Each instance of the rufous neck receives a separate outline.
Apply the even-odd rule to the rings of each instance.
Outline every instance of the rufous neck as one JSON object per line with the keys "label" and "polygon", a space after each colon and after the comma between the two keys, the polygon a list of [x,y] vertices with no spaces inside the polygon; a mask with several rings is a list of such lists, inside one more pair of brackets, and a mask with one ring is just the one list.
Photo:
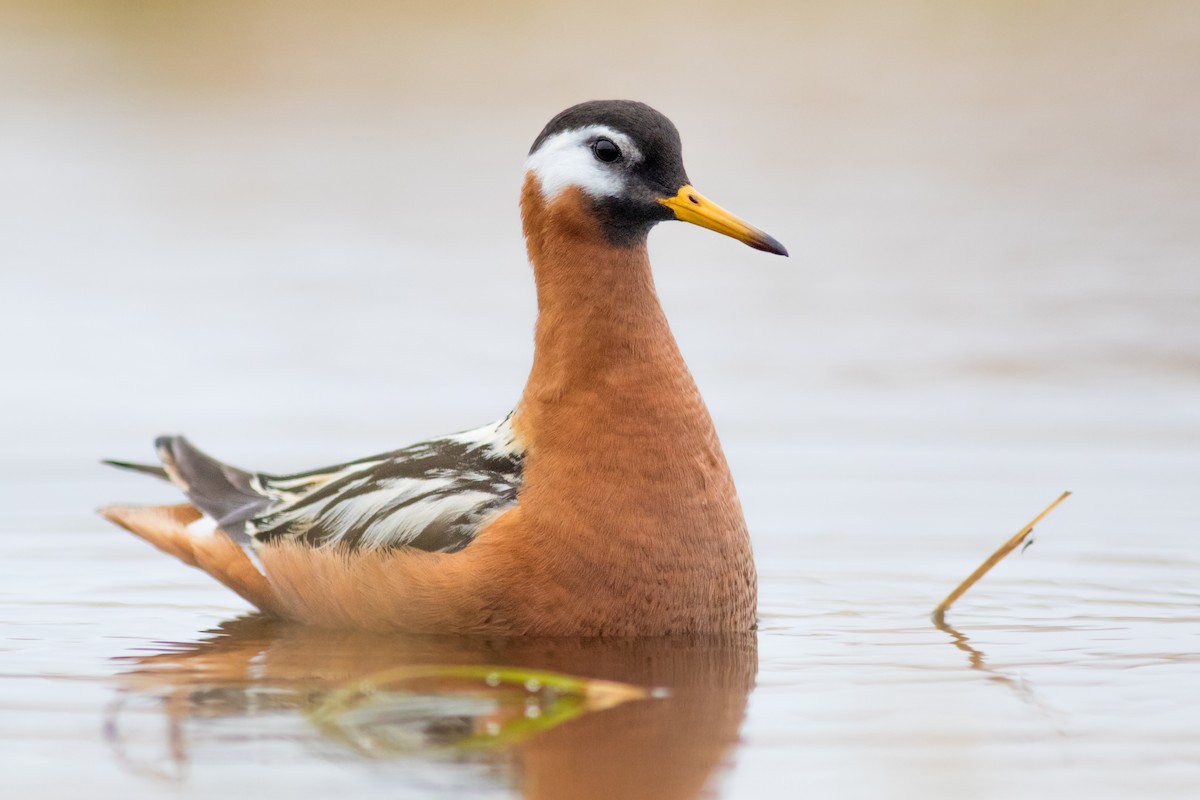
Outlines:
{"label": "rufous neck", "polygon": [[522,193],[522,218],[530,259],[534,270],[539,312],[536,339],[535,373],[548,367],[559,371],[562,379],[581,370],[594,372],[617,368],[628,369],[641,361],[679,358],[655,289],[645,239],[615,245],[604,232],[585,194],[571,188],[549,202],[542,198],[536,178],[529,177]]}

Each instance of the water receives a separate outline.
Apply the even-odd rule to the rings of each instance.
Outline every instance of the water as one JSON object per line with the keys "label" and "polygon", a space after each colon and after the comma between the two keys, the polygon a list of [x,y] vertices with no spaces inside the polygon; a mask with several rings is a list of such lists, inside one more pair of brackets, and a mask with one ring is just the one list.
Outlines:
{"label": "water", "polygon": [[[276,792],[288,796],[717,797],[1194,797],[1200,789],[1200,345],[1198,13],[1193,3],[759,4],[731,17],[723,7],[476,5],[418,10],[361,2],[178,5],[4,3],[0,8],[0,254],[0,564],[0,787],[6,796],[189,797]],[[497,418],[519,393],[530,357],[533,299],[514,208],[522,155],[544,120],[565,105],[591,96],[634,96],[658,105],[680,125],[696,187],[786,243],[794,257],[775,260],[697,229],[665,225],[650,243],[666,308],[723,436],[754,537],[761,578],[760,632],[741,641],[507,643],[329,634],[259,621],[229,592],[93,517],[92,507],[111,500],[171,501],[170,489],[97,467],[98,457],[146,458],[154,434],[179,430],[230,462],[279,472],[334,462]],[[322,724],[321,709],[379,669],[430,663],[525,666],[672,690],[559,721],[561,699],[420,684]],[[929,610],[983,558],[1065,488],[1076,493],[1039,528],[1033,548],[1002,563],[935,628]],[[488,748],[462,745],[491,724],[510,731],[532,707],[531,730]]]}

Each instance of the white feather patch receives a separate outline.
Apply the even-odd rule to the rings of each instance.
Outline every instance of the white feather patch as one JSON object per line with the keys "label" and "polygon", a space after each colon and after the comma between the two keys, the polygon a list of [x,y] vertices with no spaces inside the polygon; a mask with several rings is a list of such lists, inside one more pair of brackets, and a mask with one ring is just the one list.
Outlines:
{"label": "white feather patch", "polygon": [[[625,185],[625,166],[641,161],[641,155],[628,136],[605,125],[592,125],[581,128],[559,132],[547,137],[526,161],[526,170],[537,176],[543,198],[549,202],[569,187],[576,186],[594,198],[622,196]],[[612,163],[601,162],[594,155],[591,145],[600,136],[613,141],[622,150],[622,160]]]}
{"label": "white feather patch", "polygon": [[459,493],[432,498],[416,503],[405,509],[404,515],[395,515],[372,525],[364,532],[362,544],[368,548],[384,546],[390,541],[414,538],[431,525],[444,518],[454,519],[495,498],[492,494],[475,491],[465,491]]}
{"label": "white feather patch", "polygon": [[516,440],[516,435],[512,423],[512,413],[499,421],[479,428],[444,437],[448,440],[468,445],[473,448],[486,447],[496,454],[503,456],[509,456],[521,453],[523,449]]}
{"label": "white feather patch", "polygon": [[218,529],[215,520],[207,515],[203,515],[188,525],[187,529],[189,537],[196,539],[205,539],[213,537]]}

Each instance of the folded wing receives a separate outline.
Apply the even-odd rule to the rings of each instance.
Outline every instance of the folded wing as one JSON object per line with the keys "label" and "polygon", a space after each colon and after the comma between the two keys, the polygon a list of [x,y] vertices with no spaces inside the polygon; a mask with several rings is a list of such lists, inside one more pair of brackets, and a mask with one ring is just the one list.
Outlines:
{"label": "folded wing", "polygon": [[[523,452],[515,440],[510,414],[498,423],[333,467],[283,477],[250,472],[227,465],[203,453],[180,436],[161,437],[157,444],[167,477],[185,492],[192,503],[234,539],[254,546],[286,539],[311,546],[374,549],[412,547],[427,551],[454,552],[468,546],[488,520],[514,505],[521,484]],[[155,474],[153,469],[113,462],[117,465]]]}

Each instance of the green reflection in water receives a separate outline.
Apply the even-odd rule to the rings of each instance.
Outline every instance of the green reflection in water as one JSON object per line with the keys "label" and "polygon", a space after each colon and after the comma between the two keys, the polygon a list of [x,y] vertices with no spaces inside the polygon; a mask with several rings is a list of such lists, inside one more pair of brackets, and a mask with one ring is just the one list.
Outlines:
{"label": "green reflection in water", "polygon": [[[421,637],[320,630],[251,616],[226,623],[199,642],[163,645],[165,652],[120,660],[126,665],[107,728],[115,756],[129,770],[185,782],[193,775],[244,759],[248,741],[272,764],[284,767],[289,759],[311,762],[313,751],[331,761],[398,762],[401,780],[417,769],[453,786],[480,779],[469,765],[486,764],[486,778],[531,798],[691,798],[704,791],[735,745],[757,669],[756,635],[620,639]],[[166,731],[138,735],[151,715],[166,721]],[[133,713],[150,707],[156,715]]]}

